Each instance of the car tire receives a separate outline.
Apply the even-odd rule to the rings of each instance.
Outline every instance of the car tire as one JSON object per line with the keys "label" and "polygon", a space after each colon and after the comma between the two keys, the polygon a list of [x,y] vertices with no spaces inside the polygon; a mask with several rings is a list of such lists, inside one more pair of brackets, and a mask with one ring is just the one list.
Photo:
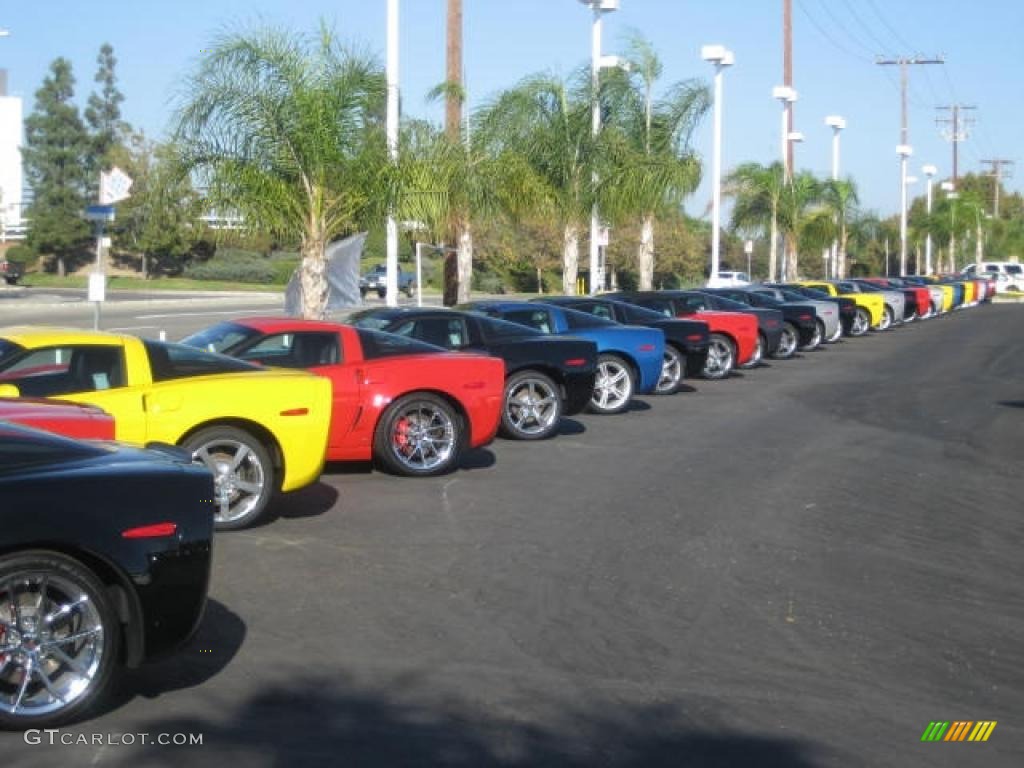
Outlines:
{"label": "car tire", "polygon": [[403,291],[407,298],[412,298],[414,294],[414,290],[413,286],[409,283]]}
{"label": "car tire", "polygon": [[883,315],[877,330],[881,331],[885,331],[892,327],[893,323],[893,313],[890,307],[887,304],[883,309]]}
{"label": "car tire", "polygon": [[838,342],[841,338],[843,334],[843,324],[840,320],[837,324],[835,332],[830,337],[826,339],[826,343],[833,343]]}
{"label": "car tire", "polygon": [[762,363],[767,345],[767,341],[763,334],[758,331],[757,340],[754,352],[751,358],[745,363],[739,365],[739,368],[744,370],[756,368]]}
{"label": "car tire", "polygon": [[15,617],[5,616],[0,629],[0,641],[6,649],[0,655],[0,729],[48,728],[73,720],[97,702],[108,689],[119,661],[121,640],[121,626],[109,590],[94,573],[77,561],[61,554],[42,550],[31,550],[0,557],[0,605],[7,611],[18,605]]}
{"label": "car tire", "polygon": [[719,380],[727,378],[734,369],[737,357],[736,346],[730,338],[721,333],[711,333],[709,337],[709,346],[707,360],[702,374],[704,379],[713,380]]}
{"label": "car tire", "polygon": [[603,352],[597,358],[597,375],[589,408],[591,412],[605,415],[621,413],[627,409],[635,392],[635,376],[631,366],[623,359],[617,355]]}
{"label": "car tire", "polygon": [[672,344],[666,344],[665,349],[662,370],[654,394],[663,395],[673,394],[678,391],[683,382],[686,365],[685,355]]}
{"label": "car tire", "polygon": [[378,298],[383,299],[386,297],[386,289],[377,289],[377,292]]}
{"label": "car tire", "polygon": [[194,462],[204,465],[213,473],[215,486],[213,498],[215,530],[236,530],[252,526],[262,517],[276,489],[275,470],[269,450],[261,441],[249,432],[235,427],[214,426],[197,431],[181,443],[182,447],[191,453]]}
{"label": "car tire", "polygon": [[777,348],[770,356],[774,359],[788,359],[793,357],[796,353],[799,342],[799,335],[795,326],[788,321],[784,321],[779,344]]}
{"label": "car tire", "polygon": [[521,440],[541,440],[552,436],[559,428],[563,405],[559,386],[548,376],[536,370],[523,370],[513,374],[506,380],[502,405],[501,432],[506,438]]}
{"label": "car tire", "polygon": [[857,307],[855,314],[854,321],[851,327],[850,337],[859,337],[865,335],[870,330],[871,322],[870,314],[864,307]]}
{"label": "car tire", "polygon": [[380,418],[375,431],[373,446],[373,456],[387,471],[398,475],[423,477],[443,474],[457,467],[461,456],[465,427],[457,410],[445,399],[432,393],[418,392],[405,395],[391,404]]}
{"label": "car tire", "polygon": [[812,351],[818,348],[823,342],[826,334],[824,323],[819,319],[815,319],[815,332],[810,341],[805,345],[799,348],[802,351]]}

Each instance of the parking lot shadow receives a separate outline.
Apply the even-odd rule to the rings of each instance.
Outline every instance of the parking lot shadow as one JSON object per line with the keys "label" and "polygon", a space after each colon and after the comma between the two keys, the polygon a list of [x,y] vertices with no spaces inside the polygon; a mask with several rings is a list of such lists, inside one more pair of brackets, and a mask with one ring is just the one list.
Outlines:
{"label": "parking lot shadow", "polygon": [[569,436],[582,434],[586,432],[586,426],[581,422],[572,418],[562,417],[559,424],[557,435]]}
{"label": "parking lot shadow", "polygon": [[486,448],[479,448],[466,451],[459,465],[459,469],[464,470],[470,470],[485,469],[494,466],[496,462],[496,458],[493,452]]}
{"label": "parking lot shadow", "polygon": [[[625,768],[757,766],[761,768],[813,768],[819,764],[813,746],[795,739],[725,730],[701,730],[686,726],[678,704],[625,706],[620,703],[591,711],[579,710],[531,721],[488,718],[474,706],[448,700],[438,705],[406,704],[385,692],[358,689],[341,680],[321,678],[300,680],[286,686],[269,685],[233,710],[219,710],[215,716],[165,719],[138,725],[140,731],[204,734],[202,751],[191,756],[197,763],[219,765],[227,762],[289,768],[327,765],[371,767],[424,766],[530,768],[547,765],[556,768],[588,768],[595,765]],[[149,751],[146,765],[177,765],[183,758],[180,750]],[[125,755],[120,765],[135,767],[139,756]]]}
{"label": "parking lot shadow", "polygon": [[293,492],[283,494],[274,500],[265,519],[259,523],[257,527],[272,523],[275,518],[303,518],[319,516],[330,510],[337,501],[339,494],[335,488],[322,482],[318,482],[312,485]]}
{"label": "parking lot shadow", "polygon": [[136,669],[127,669],[103,709],[109,711],[127,705],[136,697],[155,698],[169,692],[198,686],[213,678],[226,668],[242,646],[247,631],[245,623],[239,616],[217,600],[209,599],[200,625],[193,639],[180,651],[163,660],[147,663]]}
{"label": "parking lot shadow", "polygon": [[1006,407],[1015,408],[1024,408],[1024,399],[1019,401],[999,401],[999,405]]}

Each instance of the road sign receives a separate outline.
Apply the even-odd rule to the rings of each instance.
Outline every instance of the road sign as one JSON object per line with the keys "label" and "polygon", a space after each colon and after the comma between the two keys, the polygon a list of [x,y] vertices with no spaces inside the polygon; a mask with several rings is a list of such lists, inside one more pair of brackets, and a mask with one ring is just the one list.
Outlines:
{"label": "road sign", "polygon": [[85,213],[85,218],[90,221],[99,222],[109,222],[114,221],[115,215],[114,207],[111,205],[91,205],[86,208]]}
{"label": "road sign", "polygon": [[116,203],[129,197],[129,191],[133,183],[132,179],[119,168],[115,167],[108,172],[101,172],[99,198],[99,203],[107,205]]}

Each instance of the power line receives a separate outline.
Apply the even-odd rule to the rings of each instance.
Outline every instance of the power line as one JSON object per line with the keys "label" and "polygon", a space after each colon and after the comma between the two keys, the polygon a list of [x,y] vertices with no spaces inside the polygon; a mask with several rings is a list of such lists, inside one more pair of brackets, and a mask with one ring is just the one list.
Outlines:
{"label": "power line", "polygon": [[958,147],[961,142],[965,141],[969,134],[967,128],[974,123],[974,119],[961,116],[963,111],[975,110],[977,106],[955,103],[951,105],[940,106],[935,109],[942,111],[949,111],[951,116],[947,118],[936,118],[937,125],[950,125],[949,129],[944,131],[944,138],[952,143],[953,153],[953,183],[956,184],[958,179]]}
{"label": "power line", "polygon": [[866,31],[868,35],[880,48],[885,49],[889,45],[865,22],[863,18],[853,5],[847,0],[842,0],[844,5],[859,26]]}
{"label": "power line", "polygon": [[807,8],[802,0],[797,0],[798,5],[805,16],[815,29],[830,43],[840,51],[853,58],[865,63],[871,63],[870,59],[851,50],[840,42],[823,27]]}
{"label": "power line", "polygon": [[897,42],[904,50],[913,50],[915,47],[909,44],[888,21],[879,9],[873,0],[868,0],[869,5],[875,14]]}
{"label": "power line", "polygon": [[900,66],[901,82],[901,144],[908,145],[908,111],[907,107],[908,101],[909,66],[918,65],[943,64],[945,58],[939,57],[928,59],[918,56],[885,59],[880,57],[875,63],[881,66]]}
{"label": "power line", "polygon": [[855,36],[847,27],[836,15],[830,7],[824,0],[817,0],[820,6],[839,29],[843,30],[849,40],[870,54],[874,49],[872,45],[864,43],[859,36]]}

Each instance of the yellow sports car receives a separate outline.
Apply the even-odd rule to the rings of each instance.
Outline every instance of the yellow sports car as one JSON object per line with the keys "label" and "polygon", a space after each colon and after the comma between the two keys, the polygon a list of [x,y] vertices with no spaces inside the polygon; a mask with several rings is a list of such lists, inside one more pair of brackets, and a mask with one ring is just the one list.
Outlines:
{"label": "yellow sports car", "polygon": [[[861,335],[870,328],[878,328],[882,325],[885,315],[885,301],[883,296],[877,294],[855,293],[841,293],[832,282],[810,281],[802,281],[798,284],[836,296],[853,299],[858,305],[858,311],[854,323],[854,331],[852,335]],[[865,321],[868,327],[864,327]]]}
{"label": "yellow sports car", "polygon": [[273,492],[294,490],[315,482],[322,470],[331,416],[331,384],[327,379],[298,371],[269,369],[195,348],[118,334],[32,327],[0,327],[0,396],[53,397],[100,406],[114,417],[117,440],[138,444],[161,442],[182,446],[213,471],[216,487],[214,511],[217,528],[230,529],[249,526],[262,514]]}

